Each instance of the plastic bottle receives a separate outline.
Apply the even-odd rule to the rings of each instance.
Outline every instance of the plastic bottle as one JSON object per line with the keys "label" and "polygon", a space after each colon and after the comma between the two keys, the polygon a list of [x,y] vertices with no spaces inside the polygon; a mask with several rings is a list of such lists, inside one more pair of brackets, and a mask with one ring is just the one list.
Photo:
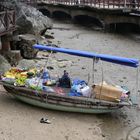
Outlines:
{"label": "plastic bottle", "polygon": [[44,69],[42,77],[43,81],[43,83],[42,81],[43,85],[46,85],[47,81],[50,79],[50,76],[47,69]]}
{"label": "plastic bottle", "polygon": [[36,76],[39,77],[41,76],[40,69],[39,65],[37,63],[36,70]]}

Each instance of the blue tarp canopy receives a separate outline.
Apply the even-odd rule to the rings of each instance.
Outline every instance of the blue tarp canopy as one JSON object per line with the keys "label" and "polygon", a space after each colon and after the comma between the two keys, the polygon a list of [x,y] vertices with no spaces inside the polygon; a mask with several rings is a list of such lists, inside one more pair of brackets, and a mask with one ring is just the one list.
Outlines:
{"label": "blue tarp canopy", "polygon": [[53,51],[57,52],[66,53],[72,55],[84,57],[91,58],[93,59],[94,58],[109,62],[123,65],[133,67],[138,67],[139,65],[139,61],[138,59],[130,58],[121,57],[109,55],[103,54],[99,54],[91,52],[76,50],[63,48],[59,48],[48,46],[36,44],[33,47],[36,49],[49,51]]}

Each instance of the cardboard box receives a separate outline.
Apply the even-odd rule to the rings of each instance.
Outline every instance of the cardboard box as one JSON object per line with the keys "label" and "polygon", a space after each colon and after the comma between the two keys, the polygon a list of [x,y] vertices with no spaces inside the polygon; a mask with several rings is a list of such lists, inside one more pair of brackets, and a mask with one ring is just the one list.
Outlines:
{"label": "cardboard box", "polygon": [[98,85],[94,85],[93,88],[93,94],[95,94],[95,98],[98,99],[104,100],[108,101],[117,102],[120,100],[122,93],[122,91],[121,91],[117,88],[111,85],[105,84],[100,84]]}

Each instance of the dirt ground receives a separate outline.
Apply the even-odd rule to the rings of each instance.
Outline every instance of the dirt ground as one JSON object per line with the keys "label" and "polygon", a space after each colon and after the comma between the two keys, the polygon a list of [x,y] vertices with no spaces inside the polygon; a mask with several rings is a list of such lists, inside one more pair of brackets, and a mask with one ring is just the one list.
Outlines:
{"label": "dirt ground", "polygon": [[[121,109],[116,112],[109,114],[98,115],[94,114],[90,115],[89,114],[71,113],[62,112],[43,109],[31,106],[20,102],[14,99],[9,95],[5,93],[4,89],[0,86],[0,140],[46,140],[44,139],[51,140],[126,140],[126,137],[133,128],[140,125],[140,112],[139,108],[131,107],[133,108],[125,108]],[[62,47],[83,50],[90,51],[98,53],[114,55],[126,57],[131,57],[140,59],[140,40],[138,35],[132,34],[128,34],[126,35],[106,33],[99,31],[92,30],[81,26],[65,23],[58,23],[53,24],[56,28],[50,31],[54,33],[55,41],[58,45]],[[124,85],[130,89],[132,94],[136,95],[136,84],[137,70],[134,68],[99,61],[95,66],[95,77],[94,81],[97,83],[102,81],[102,73],[101,69],[103,68],[103,80],[111,84]],[[64,69],[68,71],[71,77],[79,77],[82,79],[87,80],[88,74],[92,72],[92,60],[84,58],[57,53],[55,55],[57,59],[65,59],[69,60],[73,63],[59,69],[60,74],[62,74]],[[130,139],[133,140],[140,140],[139,132],[140,129],[137,130]],[[39,122],[42,117],[47,117],[51,122],[51,124],[43,124]],[[39,64],[44,62],[44,60],[36,60]],[[58,69],[54,69],[54,72],[58,72]],[[137,95],[137,99],[139,100],[139,95]]]}

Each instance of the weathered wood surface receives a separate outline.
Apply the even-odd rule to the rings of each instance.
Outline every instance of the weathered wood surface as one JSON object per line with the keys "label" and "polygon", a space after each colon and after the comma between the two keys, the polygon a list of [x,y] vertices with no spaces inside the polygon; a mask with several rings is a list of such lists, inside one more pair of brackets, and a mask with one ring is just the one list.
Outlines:
{"label": "weathered wood surface", "polygon": [[10,85],[5,83],[1,83],[3,84],[5,89],[12,94],[16,94],[22,96],[26,96],[26,97],[41,101],[42,102],[47,102],[49,103],[62,105],[67,106],[72,106],[84,108],[93,108],[97,107],[102,108],[107,108],[107,107],[111,108],[118,107],[128,106],[132,105],[128,102],[110,102],[96,99],[83,97],[78,97],[72,96],[74,97],[60,95],[56,93],[49,93],[42,91],[37,91],[24,87],[15,87],[14,85]]}
{"label": "weathered wood surface", "polygon": [[4,35],[11,32],[12,31],[14,31],[16,26],[15,19],[15,11],[10,9],[6,9],[6,7],[4,7],[4,6],[0,4],[0,36]]}

